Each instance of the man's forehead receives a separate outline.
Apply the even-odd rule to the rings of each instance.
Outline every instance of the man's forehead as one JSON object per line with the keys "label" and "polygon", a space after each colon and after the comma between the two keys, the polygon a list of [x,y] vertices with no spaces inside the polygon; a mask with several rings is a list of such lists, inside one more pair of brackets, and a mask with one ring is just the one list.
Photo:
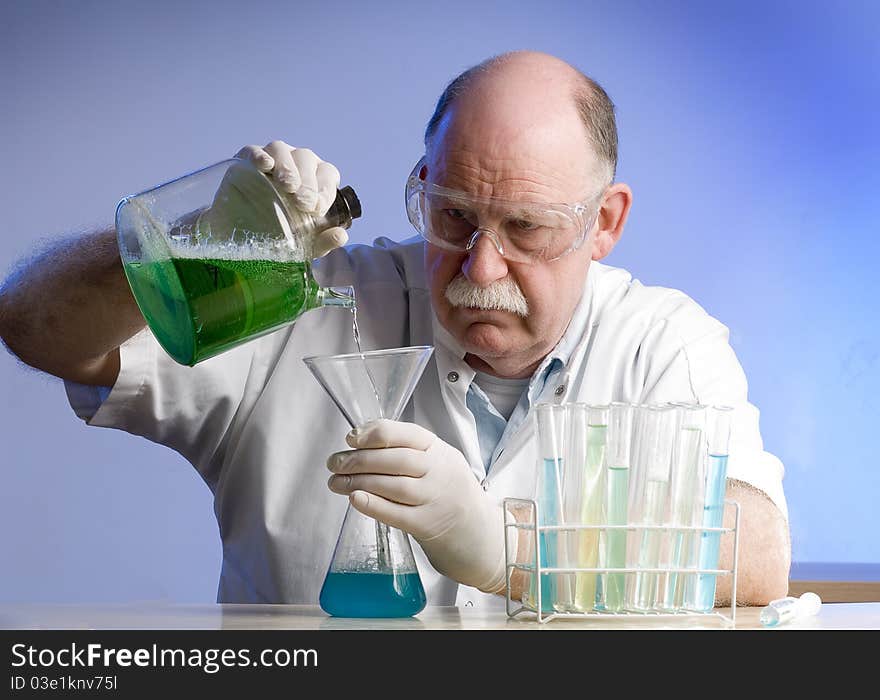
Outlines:
{"label": "man's forehead", "polygon": [[[515,110],[492,109],[483,105],[474,107],[470,99],[451,107],[440,122],[426,153],[429,180],[451,187],[483,188],[478,194],[506,196],[524,191],[539,195],[547,201],[565,201],[570,198],[584,196],[591,187],[596,164],[596,157],[577,112],[573,107],[566,113],[554,111],[529,116]],[[498,189],[502,192],[489,192]]]}
{"label": "man's forehead", "polygon": [[535,105],[528,99],[501,99],[469,93],[451,104],[437,125],[433,142],[444,142],[453,148],[457,145],[466,144],[502,151],[506,145],[520,146],[532,142],[548,144],[552,142],[566,142],[565,147],[572,148],[590,139],[572,96],[567,95],[556,95],[554,100],[541,100]]}
{"label": "man's forehead", "polygon": [[518,201],[531,201],[549,203],[558,203],[579,201],[591,195],[595,188],[591,174],[591,165],[585,157],[580,160],[573,158],[570,153],[557,157],[550,151],[515,151],[505,155],[499,155],[485,149],[462,147],[458,148],[435,148],[426,155],[426,179],[435,184],[474,195]]}

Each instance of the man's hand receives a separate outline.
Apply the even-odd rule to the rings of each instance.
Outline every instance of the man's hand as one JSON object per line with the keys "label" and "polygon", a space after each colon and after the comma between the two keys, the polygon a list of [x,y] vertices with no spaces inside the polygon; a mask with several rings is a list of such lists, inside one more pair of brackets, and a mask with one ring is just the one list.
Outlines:
{"label": "man's hand", "polygon": [[[293,147],[282,141],[275,140],[264,147],[249,145],[239,150],[235,157],[250,161],[261,171],[273,178],[279,189],[287,195],[294,207],[319,217],[325,215],[336,197],[341,175],[335,166],[322,160],[310,149]],[[348,239],[347,231],[339,226],[321,231],[312,245],[311,257],[317,258],[346,243]]]}
{"label": "man's hand", "polygon": [[349,495],[351,504],[361,513],[409,533],[418,541],[436,570],[464,584],[492,593],[501,593],[505,590],[504,531],[502,508],[486,495],[460,452],[427,430],[415,424],[385,420],[377,420],[350,432],[346,439],[353,450],[336,453],[328,459],[327,466],[334,474],[327,483],[334,493]]}

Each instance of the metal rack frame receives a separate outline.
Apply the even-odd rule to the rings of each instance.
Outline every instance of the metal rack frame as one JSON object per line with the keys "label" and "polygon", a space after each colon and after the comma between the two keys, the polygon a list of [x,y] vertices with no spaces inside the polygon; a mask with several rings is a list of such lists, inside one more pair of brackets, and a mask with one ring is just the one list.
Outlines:
{"label": "metal rack frame", "polygon": [[[505,498],[503,502],[505,523],[506,605],[507,617],[514,617],[524,612],[536,614],[537,622],[544,623],[556,618],[599,619],[637,619],[649,617],[653,619],[712,618],[720,619],[725,627],[735,627],[738,553],[738,538],[740,515],[739,502],[725,499],[723,503],[734,506],[734,526],[730,528],[660,525],[566,525],[538,526],[539,514],[537,502],[531,499]],[[537,576],[539,582],[543,574],[609,573],[622,574],[642,573],[713,574],[717,576],[732,575],[731,590],[731,614],[727,616],[720,612],[708,612],[684,609],[677,611],[628,611],[614,612],[593,610],[582,612],[559,612],[547,613],[542,610],[541,585],[536,586],[537,602],[536,609],[520,602],[515,609],[511,594],[511,577],[516,568]],[[540,561],[539,534],[543,532],[585,530],[661,531],[733,533],[733,559],[731,569],[661,568],[646,568],[634,567],[618,568],[596,567],[543,567]],[[533,535],[533,563],[517,563],[511,559],[507,534],[509,528],[531,531]],[[528,506],[533,516],[526,522],[508,522],[508,515],[513,516],[510,508],[515,505]]]}

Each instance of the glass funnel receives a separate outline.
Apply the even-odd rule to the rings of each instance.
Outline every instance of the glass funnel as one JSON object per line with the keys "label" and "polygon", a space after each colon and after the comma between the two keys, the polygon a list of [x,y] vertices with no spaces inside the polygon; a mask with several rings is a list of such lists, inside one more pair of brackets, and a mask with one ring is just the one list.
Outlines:
{"label": "glass funnel", "polygon": [[[425,607],[426,598],[407,534],[360,513],[349,504],[331,562],[319,596],[320,607],[330,615],[348,617],[405,617],[415,615]],[[339,355],[307,357],[303,360],[353,428],[379,418],[399,419],[433,351],[432,346],[416,346]]]}

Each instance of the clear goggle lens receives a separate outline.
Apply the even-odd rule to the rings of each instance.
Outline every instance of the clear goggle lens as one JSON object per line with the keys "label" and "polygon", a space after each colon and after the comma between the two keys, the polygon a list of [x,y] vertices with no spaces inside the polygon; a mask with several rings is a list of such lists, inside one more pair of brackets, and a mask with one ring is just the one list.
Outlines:
{"label": "clear goggle lens", "polygon": [[427,183],[419,178],[421,160],[408,180],[406,191],[406,204],[408,217],[415,229],[429,242],[441,248],[464,253],[474,246],[480,234],[491,232],[493,241],[501,254],[510,261],[530,263],[555,260],[580,247],[595,222],[597,211],[590,203],[567,204],[543,204],[509,201],[488,197],[481,197]]}

